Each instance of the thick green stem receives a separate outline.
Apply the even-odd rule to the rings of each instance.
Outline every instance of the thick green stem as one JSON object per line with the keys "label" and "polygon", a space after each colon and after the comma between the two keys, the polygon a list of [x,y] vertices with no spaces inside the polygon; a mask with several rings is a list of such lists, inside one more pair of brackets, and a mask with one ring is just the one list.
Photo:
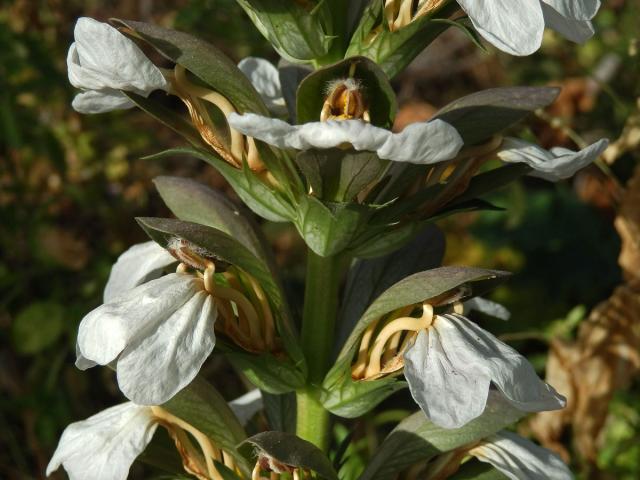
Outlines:
{"label": "thick green stem", "polygon": [[342,261],[339,257],[321,257],[308,250],[306,282],[301,338],[302,348],[308,363],[309,378],[307,389],[297,392],[297,435],[325,450],[328,446],[329,414],[318,401],[321,382],[329,367],[333,347]]}
{"label": "thick green stem", "polygon": [[323,451],[327,451],[329,444],[329,413],[317,399],[317,389],[311,388],[308,390],[304,390],[296,392],[297,409],[296,435],[314,444]]}

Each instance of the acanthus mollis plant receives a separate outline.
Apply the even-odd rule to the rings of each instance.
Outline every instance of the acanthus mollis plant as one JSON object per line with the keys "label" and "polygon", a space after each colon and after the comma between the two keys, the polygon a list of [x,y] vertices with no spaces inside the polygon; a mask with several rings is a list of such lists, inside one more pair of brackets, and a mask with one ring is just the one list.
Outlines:
{"label": "acanthus mollis plant", "polygon": [[[176,219],[137,218],[151,241],[127,249],[113,266],[102,304],[83,318],[78,333],[76,366],[84,370],[101,364],[114,370],[126,402],[67,427],[47,471],[63,466],[73,479],[124,479],[136,457],[174,474],[185,473],[203,479],[272,478],[391,479],[410,471],[428,479],[460,478],[565,479],[572,474],[557,456],[505,429],[527,413],[564,408],[565,398],[541,380],[525,358],[467,317],[474,308],[506,320],[508,312],[481,296],[508,278],[507,272],[441,265],[445,241],[433,221],[456,212],[495,208],[481,197],[527,174],[555,182],[567,178],[598,157],[608,143],[603,139],[578,152],[557,148],[548,151],[503,132],[556,98],[558,89],[525,87],[491,89],[468,95],[442,108],[432,119],[391,132],[397,104],[389,80],[446,28],[455,27],[511,53],[526,55],[537,48],[545,25],[578,42],[593,34],[589,20],[599,8],[599,1],[526,0],[517,8],[505,1],[399,0],[296,2],[238,0],[241,6],[283,59],[279,68],[262,59],[248,58],[235,65],[217,49],[191,35],[140,22],[113,19],[110,24],[79,18],[67,60],[70,82],[80,90],[72,105],[83,114],[138,107],[182,136],[187,144],[153,156],[190,155],[216,167],[250,210],[267,221],[292,223],[308,246],[306,284],[300,319],[286,296],[268,244],[247,211],[210,188],[187,179],[160,177],[154,183]],[[399,422],[359,471],[340,468],[348,459],[350,436],[341,446],[330,443],[330,423],[364,417],[389,396],[407,389],[416,404],[416,412]],[[224,355],[257,389],[229,404],[199,372],[210,355]],[[245,421],[264,408],[272,430],[247,433]],[[160,425],[177,446],[174,456],[153,436]],[[156,66],[142,50],[154,50],[166,60]],[[167,96],[177,97],[185,106],[182,112],[168,106]]]}

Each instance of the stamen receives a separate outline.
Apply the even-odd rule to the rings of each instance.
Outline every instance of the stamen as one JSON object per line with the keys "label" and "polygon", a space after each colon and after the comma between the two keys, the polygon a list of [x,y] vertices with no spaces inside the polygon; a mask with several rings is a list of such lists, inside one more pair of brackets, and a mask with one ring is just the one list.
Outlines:
{"label": "stamen", "polygon": [[370,356],[369,364],[365,372],[365,378],[379,373],[381,369],[381,358],[387,341],[398,331],[417,331],[425,329],[429,327],[433,320],[433,307],[428,304],[423,304],[423,315],[418,319],[411,317],[402,317],[392,321],[384,327],[376,339],[372,350]]}
{"label": "stamen", "polygon": [[[175,426],[186,432],[190,433],[197,442],[204,456],[206,467],[209,477],[215,480],[224,480],[215,467],[214,460],[219,461],[221,458],[220,451],[214,446],[209,438],[203,433],[190,424],[166,411],[160,407],[154,406],[151,409],[153,414],[160,423],[164,425]],[[173,432],[168,427],[169,433],[176,433],[175,429]],[[194,460],[191,456],[188,458]],[[190,444],[186,443],[187,447]]]}

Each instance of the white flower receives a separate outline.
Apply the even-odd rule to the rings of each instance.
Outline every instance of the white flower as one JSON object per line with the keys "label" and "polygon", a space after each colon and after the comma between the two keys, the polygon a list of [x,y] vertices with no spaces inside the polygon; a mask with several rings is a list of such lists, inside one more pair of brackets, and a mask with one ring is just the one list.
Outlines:
{"label": "white flower", "polygon": [[299,125],[291,125],[281,120],[269,118],[253,114],[239,115],[232,112],[228,117],[229,125],[244,134],[280,148],[291,148],[299,150],[306,150],[314,148],[325,149],[350,145],[356,150],[376,152],[381,159],[420,164],[430,164],[454,158],[464,143],[455,128],[443,121],[438,119],[429,122],[415,123],[408,126],[398,134],[372,125],[361,120],[331,120],[323,122],[312,122]]}
{"label": "white flower", "polygon": [[514,55],[528,55],[534,52],[540,47],[545,26],[552,28],[562,35],[575,42],[583,42],[593,35],[593,30],[589,20],[596,14],[600,6],[600,0],[487,0],[483,1],[473,0],[456,0],[470,18],[474,26],[485,39],[501,50]]}
{"label": "white flower", "polygon": [[142,453],[151,440],[158,425],[150,408],[128,402],[107,409],[85,420],[70,424],[64,431],[46,471],[47,477],[62,465],[68,473],[70,480],[126,480],[130,468],[135,459]]}
{"label": "white flower", "polygon": [[128,108],[134,105],[120,90],[133,92],[146,97],[153,91],[160,89],[167,90],[169,85],[159,69],[151,62],[134,42],[109,25],[87,17],[78,18],[74,31],[75,42],[70,46],[67,57],[67,63],[69,80],[72,85],[85,91],[74,98],[72,105],[74,109],[82,113],[100,113],[116,109]]}
{"label": "white flower", "polygon": [[282,92],[278,69],[268,61],[264,59],[255,57],[247,57],[238,63],[238,67],[251,83],[262,98],[270,112],[278,115],[286,113],[286,104]]}
{"label": "white flower", "polygon": [[559,409],[565,406],[565,399],[550,386],[540,380],[529,362],[517,352],[461,315],[455,314],[436,315],[432,324],[425,330],[420,331],[415,341],[404,354],[404,372],[413,397],[428,418],[435,424],[444,428],[458,428],[482,414],[485,408],[491,384],[495,385],[508,402],[519,410],[530,412]]}
{"label": "white flower", "polygon": [[110,275],[104,290],[104,302],[108,302],[117,296],[142,284],[150,280],[158,277],[164,268],[178,261],[168,251],[153,241],[134,245],[120,255],[111,270]]}
{"label": "white flower", "polygon": [[481,461],[492,465],[511,480],[571,480],[573,476],[565,464],[556,454],[529,441],[513,433],[506,431],[502,431],[485,439],[478,445],[467,452]]}
{"label": "white flower", "polygon": [[[71,480],[126,480],[130,468],[135,459],[142,453],[150,442],[157,428],[159,421],[153,407],[137,405],[131,401],[107,409],[82,421],[70,424],[64,431],[46,471],[47,476],[63,465]],[[242,425],[263,406],[260,391],[256,389],[230,402],[229,405]],[[163,411],[166,420],[172,416]],[[184,423],[177,426],[184,428]]]}
{"label": "white flower", "polygon": [[78,368],[85,368],[92,363],[106,365],[115,361],[119,387],[130,400],[143,405],[158,405],[164,403],[193,380],[215,345],[214,323],[218,315],[213,298],[205,289],[203,280],[187,273],[173,273],[141,285],[114,298],[86,315],[80,325],[78,335]]}
{"label": "white flower", "polygon": [[577,152],[561,147],[555,147],[548,151],[536,145],[514,138],[505,138],[497,155],[502,161],[510,163],[524,163],[535,169],[530,175],[554,182],[571,177],[579,170],[596,160],[608,146],[608,140],[603,139]]}
{"label": "white flower", "polygon": [[472,299],[468,300],[463,303],[464,313],[466,313],[474,310],[501,320],[508,321],[511,315],[511,314],[503,305],[486,299],[482,297],[473,297]]}

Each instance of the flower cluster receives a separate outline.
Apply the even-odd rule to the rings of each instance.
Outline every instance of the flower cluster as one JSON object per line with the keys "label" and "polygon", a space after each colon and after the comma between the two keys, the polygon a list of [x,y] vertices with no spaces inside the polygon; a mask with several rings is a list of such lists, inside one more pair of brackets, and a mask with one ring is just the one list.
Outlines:
{"label": "flower cluster", "polygon": [[[67,60],[69,79],[80,90],[72,105],[80,113],[98,113],[138,106],[183,136],[192,148],[182,150],[207,161],[221,172],[251,210],[269,220],[292,222],[309,246],[307,286],[299,336],[271,258],[254,226],[237,207],[208,188],[179,178],[157,183],[161,196],[178,219],[138,219],[153,241],[131,247],[114,263],[101,305],[83,318],[78,331],[76,365],[82,370],[101,365],[113,368],[126,402],[66,428],[46,473],[63,466],[73,479],[124,480],[134,460],[148,447],[159,424],[176,444],[185,471],[199,479],[260,478],[261,474],[336,477],[325,455],[329,411],[344,417],[360,416],[406,384],[397,379],[402,374],[426,424],[442,435],[456,431],[462,439],[428,458],[428,479],[448,478],[472,455],[511,478],[571,478],[568,468],[553,454],[503,429],[509,424],[491,411],[492,398],[518,413],[564,408],[565,398],[538,377],[533,367],[523,356],[463,315],[475,308],[502,318],[510,317],[503,307],[478,297],[474,285],[503,276],[502,272],[448,268],[412,271],[369,296],[357,295],[349,340],[333,345],[343,267],[353,259],[387,255],[401,248],[434,218],[466,207],[480,194],[502,185],[493,175],[533,175],[549,181],[561,181],[595,160],[608,144],[602,139],[577,152],[562,148],[547,149],[500,133],[526,113],[551,102],[553,90],[526,91],[541,98],[524,101],[521,90],[491,91],[446,107],[430,121],[411,124],[398,133],[391,131],[396,102],[385,70],[363,55],[328,63],[333,51],[326,19],[333,14],[321,1],[312,10],[295,4],[282,19],[292,40],[285,41],[259,2],[239,2],[277,50],[316,69],[286,65],[279,69],[265,60],[247,57],[236,66],[213,47],[188,35],[137,22],[117,21],[119,28],[87,18],[78,19]],[[383,31],[399,34],[417,24],[462,9],[483,37],[504,51],[520,55],[537,50],[545,25],[578,42],[593,34],[590,21],[599,7],[598,1],[528,0],[517,5],[504,1],[388,0],[366,7],[376,14],[371,26],[364,13],[358,30],[379,29],[362,41],[371,43]],[[246,440],[259,446],[259,458],[251,470],[247,456],[235,447],[247,437],[242,425],[263,407],[258,389],[227,406],[212,385],[202,387],[201,368],[213,352],[223,354],[250,381],[269,394],[297,393],[297,437],[267,441],[259,435]],[[494,115],[496,105],[512,115],[486,126],[465,120],[465,115]],[[166,69],[155,65],[131,38],[144,42],[167,59]],[[166,94],[179,98],[186,111],[177,113],[163,104]],[[333,366],[331,352],[335,346],[343,348]],[[305,79],[291,82],[286,69]],[[362,293],[371,278],[360,278]]]}

